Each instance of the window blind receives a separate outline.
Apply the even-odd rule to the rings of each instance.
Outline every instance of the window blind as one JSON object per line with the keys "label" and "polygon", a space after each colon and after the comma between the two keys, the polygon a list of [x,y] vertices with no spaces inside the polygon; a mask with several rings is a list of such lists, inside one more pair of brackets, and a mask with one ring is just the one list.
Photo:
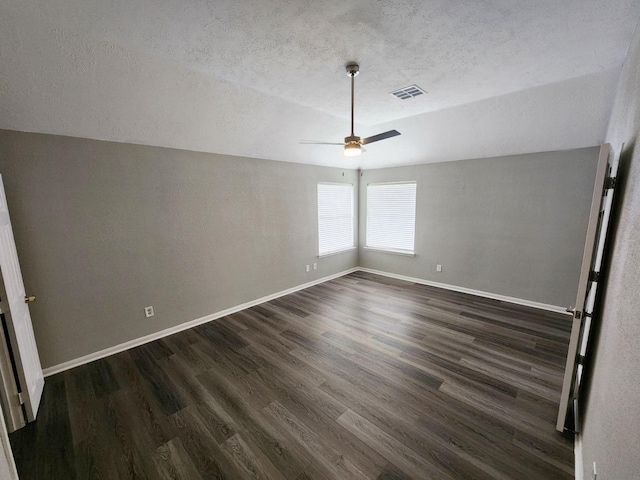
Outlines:
{"label": "window blind", "polygon": [[354,228],[353,185],[347,184],[317,183],[318,203],[318,233],[319,255],[325,255],[354,247]]}
{"label": "window blind", "polygon": [[416,182],[404,182],[399,183],[371,184],[367,186],[367,213],[366,236],[366,246],[370,248],[401,253],[414,254],[416,197]]}

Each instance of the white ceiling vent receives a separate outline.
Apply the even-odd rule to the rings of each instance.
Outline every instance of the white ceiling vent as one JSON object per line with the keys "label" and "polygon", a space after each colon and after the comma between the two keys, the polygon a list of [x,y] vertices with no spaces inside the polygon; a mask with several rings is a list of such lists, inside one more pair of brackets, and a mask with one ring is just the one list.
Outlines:
{"label": "white ceiling vent", "polygon": [[389,93],[402,100],[406,100],[407,99],[416,97],[428,93],[422,89],[415,84],[393,91]]}

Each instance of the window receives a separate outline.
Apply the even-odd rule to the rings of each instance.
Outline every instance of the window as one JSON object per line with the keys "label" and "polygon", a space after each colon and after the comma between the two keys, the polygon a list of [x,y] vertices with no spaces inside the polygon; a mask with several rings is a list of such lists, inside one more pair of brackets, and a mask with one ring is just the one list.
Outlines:
{"label": "window", "polygon": [[318,183],[317,189],[318,197],[318,224],[319,256],[326,255],[349,249],[354,248],[354,191],[353,184]]}
{"label": "window", "polygon": [[367,188],[367,213],[366,236],[366,247],[372,249],[404,254],[414,255],[416,198],[416,182],[403,182],[399,183],[369,184]]}

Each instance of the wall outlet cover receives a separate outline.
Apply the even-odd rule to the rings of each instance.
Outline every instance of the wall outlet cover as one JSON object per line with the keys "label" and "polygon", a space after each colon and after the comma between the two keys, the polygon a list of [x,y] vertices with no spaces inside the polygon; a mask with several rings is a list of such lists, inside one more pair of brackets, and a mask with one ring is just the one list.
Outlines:
{"label": "wall outlet cover", "polygon": [[442,272],[442,265],[438,264],[436,267],[437,272]]}
{"label": "wall outlet cover", "polygon": [[306,265],[305,269],[307,273],[308,272],[310,271],[310,265]]}
{"label": "wall outlet cover", "polygon": [[145,317],[148,318],[154,316],[154,311],[153,306],[149,306],[144,308]]}

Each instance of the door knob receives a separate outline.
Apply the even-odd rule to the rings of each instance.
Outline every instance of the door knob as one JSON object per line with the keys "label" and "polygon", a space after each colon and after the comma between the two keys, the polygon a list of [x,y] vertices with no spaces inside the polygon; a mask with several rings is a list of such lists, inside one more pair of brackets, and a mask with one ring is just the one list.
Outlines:
{"label": "door knob", "polygon": [[35,295],[31,295],[29,296],[24,296],[24,302],[26,303],[30,303],[35,301],[36,300],[36,296]]}

